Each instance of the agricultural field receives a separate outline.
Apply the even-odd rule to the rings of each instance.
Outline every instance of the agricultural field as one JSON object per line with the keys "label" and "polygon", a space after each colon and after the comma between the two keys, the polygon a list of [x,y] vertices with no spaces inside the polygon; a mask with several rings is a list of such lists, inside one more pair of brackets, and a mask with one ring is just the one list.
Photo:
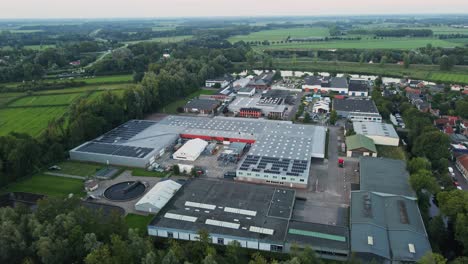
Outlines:
{"label": "agricultural field", "polygon": [[468,83],[468,74],[466,73],[453,73],[449,72],[447,73],[435,73],[431,74],[431,79],[435,81],[447,82],[462,83]]}
{"label": "agricultural field", "polygon": [[84,93],[68,93],[64,94],[60,94],[40,95],[35,95],[31,96],[23,97],[7,105],[10,107],[18,107],[39,106],[43,106],[64,105],[68,105],[72,102],[79,97],[84,95]]}
{"label": "agricultural field", "polygon": [[94,176],[97,171],[103,168],[103,164],[98,164],[82,162],[68,161],[64,161],[57,164],[57,165],[62,169],[58,171],[54,171],[54,172],[72,175],[82,176],[86,177],[90,176]]}
{"label": "agricultural field", "polygon": [[102,76],[98,76],[94,78],[82,79],[74,79],[78,81],[83,81],[88,84],[110,83],[117,83],[132,82],[133,80],[133,76],[130,74],[126,75],[118,75]]}
{"label": "agricultural field", "polygon": [[181,99],[173,102],[164,107],[162,110],[163,113],[172,114],[178,114],[177,110],[179,107],[183,107],[188,101],[200,95],[207,95],[214,94],[218,91],[212,90],[202,89],[191,94],[184,99]]}
{"label": "agricultural field", "polygon": [[21,96],[23,96],[26,94],[24,93],[0,93],[0,107],[3,106],[4,106]]}
{"label": "agricultural field", "polygon": [[301,38],[310,37],[324,37],[329,36],[329,32],[328,28],[320,27],[301,27],[297,28],[277,29],[269,30],[265,30],[251,33],[247,35],[239,35],[231,37],[228,40],[233,43],[243,40],[244,41],[262,41],[266,40],[270,41],[282,41],[286,40],[288,36],[293,37]]}
{"label": "agricultural field", "polygon": [[82,180],[60,177],[41,174],[37,174],[31,177],[22,179],[12,184],[1,190],[2,193],[9,192],[27,192],[46,195],[56,197],[65,197],[71,193],[81,196],[83,193],[83,184]]}
{"label": "agricultural field", "polygon": [[302,50],[325,49],[399,49],[403,50],[424,47],[429,43],[435,47],[451,47],[462,46],[468,42],[454,42],[450,40],[441,40],[437,38],[390,38],[378,39],[368,38],[370,39],[352,40],[345,40],[327,41],[315,42],[289,43],[277,44],[266,46],[255,46],[255,50]]}
{"label": "agricultural field", "polygon": [[57,90],[47,90],[34,92],[35,95],[52,94],[61,93],[59,94],[72,93],[81,93],[93,91],[97,91],[118,90],[124,90],[130,87],[133,84],[123,83],[117,83],[115,84],[96,84],[88,85],[81,87],[74,87]]}
{"label": "agricultural field", "polygon": [[50,107],[43,107],[37,108],[33,107],[17,108],[6,108],[0,109],[0,135],[5,135],[11,132],[15,132],[26,133],[32,136],[39,136],[43,130],[47,127],[48,123],[51,119],[58,118],[64,115],[67,111],[68,107],[62,106],[52,106]]}

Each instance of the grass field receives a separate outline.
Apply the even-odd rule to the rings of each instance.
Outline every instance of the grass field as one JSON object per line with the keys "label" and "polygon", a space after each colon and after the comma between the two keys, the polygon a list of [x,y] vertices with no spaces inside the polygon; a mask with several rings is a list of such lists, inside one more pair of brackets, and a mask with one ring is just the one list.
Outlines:
{"label": "grass field", "polygon": [[168,174],[169,173],[165,172],[149,171],[141,168],[131,168],[132,174],[132,176],[136,176],[151,177],[158,177],[162,178],[167,176]]}
{"label": "grass field", "polygon": [[51,119],[60,117],[66,112],[68,108],[63,106],[55,106],[51,107],[31,108],[8,108],[0,109],[0,135],[5,135],[11,132],[17,132],[30,134],[32,136],[37,136],[47,127],[48,123]]}
{"label": "grass field", "polygon": [[[114,84],[96,84],[88,85],[81,87],[74,87],[57,90],[47,90],[34,92],[34,94],[54,94],[61,93],[59,94],[70,93],[77,93],[93,91],[97,91],[116,90],[123,90],[128,88],[133,84],[123,83],[116,83]],[[2,94],[0,94],[1,98]]]}
{"label": "grass field", "polygon": [[431,74],[431,79],[435,81],[447,82],[451,82],[462,83],[468,84],[468,72],[466,73],[435,73]]}
{"label": "grass field", "polygon": [[301,43],[289,43],[277,44],[266,46],[255,46],[255,50],[303,50],[326,49],[402,49],[400,50],[409,49],[424,47],[429,43],[435,47],[450,47],[463,46],[467,41],[462,42],[447,40],[442,40],[435,38],[395,38],[375,39],[350,40],[313,42]]}
{"label": "grass field", "polygon": [[214,94],[218,91],[212,90],[202,89],[191,94],[184,99],[181,99],[173,102],[164,107],[162,110],[163,113],[172,114],[177,114],[177,108],[182,107],[191,99],[203,94],[203,95],[207,95]]}
{"label": "grass field", "polygon": [[25,95],[25,93],[0,93],[0,106],[4,106],[6,105],[17,98],[21,96]]}
{"label": "grass field", "polygon": [[62,168],[61,169],[60,171],[56,171],[57,173],[61,173],[86,177],[95,175],[96,171],[97,171],[103,168],[103,165],[82,162],[68,161],[64,161],[58,164],[57,165]]}
{"label": "grass field", "polygon": [[38,174],[28,178],[26,178],[12,184],[2,190],[2,192],[27,192],[57,197],[64,197],[71,193],[81,196],[83,192],[83,183],[81,180],[40,174]]}
{"label": "grass field", "polygon": [[147,226],[154,217],[154,215],[150,215],[146,216],[129,213],[125,217],[125,221],[127,224],[129,228],[137,229],[141,232],[147,233],[146,232],[147,228]]}
{"label": "grass field", "polygon": [[133,76],[130,74],[126,75],[120,75],[102,76],[98,76],[94,78],[82,79],[75,79],[78,81],[83,81],[87,83],[88,84],[110,83],[115,83],[132,82],[133,80]]}
{"label": "grass field", "polygon": [[9,106],[21,107],[34,106],[39,106],[62,105],[68,105],[72,102],[79,97],[84,95],[84,93],[65,93],[67,94],[47,95],[36,95],[24,97],[17,100],[8,105]]}
{"label": "grass field", "polygon": [[288,36],[295,37],[324,37],[329,36],[329,32],[328,28],[320,27],[300,27],[296,28],[278,29],[269,30],[265,30],[251,33],[247,35],[239,35],[231,37],[228,40],[233,43],[243,40],[244,41],[262,41],[266,40],[271,41],[277,41],[286,40]]}

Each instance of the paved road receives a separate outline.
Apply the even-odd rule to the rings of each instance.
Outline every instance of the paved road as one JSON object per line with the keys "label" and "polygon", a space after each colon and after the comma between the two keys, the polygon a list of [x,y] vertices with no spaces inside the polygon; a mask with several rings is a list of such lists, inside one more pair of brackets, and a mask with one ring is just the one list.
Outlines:
{"label": "paved road", "polygon": [[295,104],[292,107],[291,105],[291,109],[288,114],[288,118],[289,120],[293,120],[295,116],[297,111],[298,111],[298,107],[301,103],[302,98],[304,94],[304,92],[299,92],[298,94],[297,92]]}
{"label": "paved road", "polygon": [[461,173],[455,165],[455,163],[453,162],[449,162],[449,166],[453,168],[455,175],[455,177],[458,181],[459,186],[463,189],[463,190],[468,191],[468,184],[467,180],[463,177]]}

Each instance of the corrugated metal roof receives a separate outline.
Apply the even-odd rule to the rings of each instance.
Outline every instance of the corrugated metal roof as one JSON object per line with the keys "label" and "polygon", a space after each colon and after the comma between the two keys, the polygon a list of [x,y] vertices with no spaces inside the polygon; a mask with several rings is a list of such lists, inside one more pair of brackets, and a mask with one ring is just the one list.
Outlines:
{"label": "corrugated metal roof", "polygon": [[375,153],[377,152],[377,150],[373,140],[372,139],[365,136],[364,135],[356,134],[357,135],[348,136],[346,139],[346,145],[348,150],[352,150],[362,148],[364,148]]}
{"label": "corrugated metal roof", "polygon": [[319,232],[307,231],[306,230],[294,229],[290,228],[288,232],[291,234],[308,236],[318,238],[326,239],[335,241],[346,242],[346,237],[342,236],[333,235]]}

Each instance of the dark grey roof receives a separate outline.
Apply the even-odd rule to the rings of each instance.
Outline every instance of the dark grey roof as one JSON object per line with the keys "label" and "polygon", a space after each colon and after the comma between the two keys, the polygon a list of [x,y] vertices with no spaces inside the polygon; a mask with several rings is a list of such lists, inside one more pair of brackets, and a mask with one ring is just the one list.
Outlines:
{"label": "dark grey roof", "polygon": [[187,103],[184,108],[190,108],[188,109],[194,108],[200,110],[205,110],[210,111],[216,108],[219,104],[220,103],[216,100],[210,99],[193,99]]}
{"label": "dark grey roof", "polygon": [[406,169],[406,165],[404,161],[384,158],[360,157],[360,189],[364,191],[370,191],[414,197],[415,195],[409,184],[409,174]]}
{"label": "dark grey roof", "polygon": [[330,81],[330,87],[335,88],[348,88],[348,82],[347,78],[343,77],[332,77]]}
{"label": "dark grey roof", "polygon": [[305,78],[304,77],[305,84],[308,85],[320,85],[322,82],[320,78],[316,76],[309,76]]}
{"label": "dark grey roof", "polygon": [[351,91],[360,92],[364,92],[368,91],[368,86],[367,81],[363,80],[351,80],[350,79],[349,86],[348,90]]}
{"label": "dark grey roof", "polygon": [[[391,259],[397,261],[416,261],[431,249],[420,213],[418,208],[416,199],[397,195],[393,195],[364,191],[353,191],[351,194],[351,251],[359,253],[371,253],[387,259]],[[415,253],[409,251],[410,244],[414,245]]]}
{"label": "dark grey roof", "polygon": [[379,113],[374,101],[370,100],[356,99],[334,99],[333,102],[333,109],[337,111],[350,112],[356,112],[375,113]]}
{"label": "dark grey roof", "polygon": [[[287,231],[288,222],[292,213],[295,196],[295,191],[291,189],[281,189],[270,186],[249,184],[223,180],[201,179],[196,179],[189,182],[182,187],[171,200],[150,223],[151,226],[191,231],[196,232],[202,228],[213,234],[220,234],[238,237],[242,237],[275,242],[283,242]],[[240,227],[236,229],[205,224],[206,219],[210,219],[240,224]],[[164,218],[165,213],[170,213],[188,216],[197,217],[197,221],[193,222]],[[251,216],[227,212],[223,211],[225,207],[229,207],[253,211],[257,212],[255,216]],[[214,205],[217,207],[213,210],[196,208],[184,205],[186,201]],[[274,230],[273,235],[264,234],[248,231],[251,226],[270,229]]]}
{"label": "dark grey roof", "polygon": [[155,149],[153,148],[148,148],[132,146],[121,145],[115,144],[100,143],[91,141],[83,145],[76,149],[76,151],[110,155],[127,157],[138,158],[144,158]]}

